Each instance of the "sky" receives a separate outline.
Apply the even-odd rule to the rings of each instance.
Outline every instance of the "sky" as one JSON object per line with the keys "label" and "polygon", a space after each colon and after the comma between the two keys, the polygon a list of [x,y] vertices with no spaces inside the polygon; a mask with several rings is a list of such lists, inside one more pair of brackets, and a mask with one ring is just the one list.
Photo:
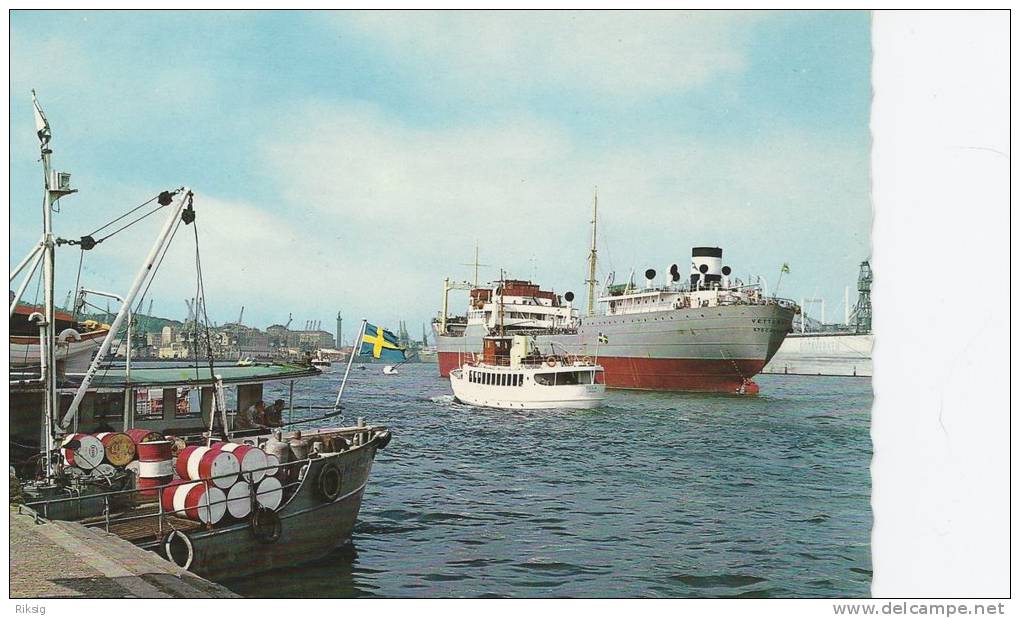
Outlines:
{"label": "sky", "polygon": [[[79,238],[166,189],[188,185],[195,193],[199,245],[210,320],[235,321],[243,305],[245,325],[319,321],[330,331],[340,310],[349,334],[360,317],[395,329],[401,319],[415,338],[441,307],[443,279],[471,280],[476,242],[484,281],[506,276],[531,279],[583,302],[593,193],[599,191],[599,282],[614,272],[618,282],[654,267],[661,278],[674,262],[686,271],[692,246],[720,246],[737,277],[761,276],[785,298],[825,298],[827,320],[842,319],[844,288],[855,302],[858,265],[870,255],[870,15],[865,12],[133,12],[13,11],[10,20],[10,265],[16,265],[41,235],[39,153],[30,98],[33,87],[50,122],[54,168],[70,172],[78,193],[62,199],[53,222],[57,236]],[[161,212],[85,253],[80,280],[91,288],[125,294],[163,222]],[[194,232],[175,237],[148,295],[156,315],[183,319],[196,285]],[[75,247],[61,247],[57,256],[57,303],[74,287],[80,255]],[[467,294],[451,291],[451,310],[463,313]]]}

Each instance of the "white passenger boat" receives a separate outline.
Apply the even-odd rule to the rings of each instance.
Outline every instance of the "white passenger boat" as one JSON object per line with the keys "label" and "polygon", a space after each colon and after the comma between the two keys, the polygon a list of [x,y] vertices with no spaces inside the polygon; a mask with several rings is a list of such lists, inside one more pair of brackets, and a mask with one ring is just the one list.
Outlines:
{"label": "white passenger boat", "polygon": [[457,401],[472,405],[508,409],[595,408],[601,406],[606,397],[603,368],[587,357],[553,356],[544,357],[534,354],[527,336],[518,335],[511,337],[484,337],[482,359],[477,362],[469,362],[451,372],[451,385]]}

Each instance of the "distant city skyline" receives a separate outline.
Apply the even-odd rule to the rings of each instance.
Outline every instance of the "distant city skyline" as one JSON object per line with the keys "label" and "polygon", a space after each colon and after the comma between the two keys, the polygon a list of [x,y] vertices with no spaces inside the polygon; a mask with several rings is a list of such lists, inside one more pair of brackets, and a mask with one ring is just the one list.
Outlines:
{"label": "distant city skyline", "polygon": [[[618,282],[651,267],[664,274],[673,262],[686,271],[692,245],[718,245],[737,276],[762,275],[774,286],[783,262],[789,264],[779,296],[825,298],[827,319],[841,319],[845,285],[854,301],[858,263],[870,254],[870,15],[865,12],[508,12],[193,12],[13,11],[11,18],[11,266],[20,261],[40,235],[40,173],[30,91],[35,88],[53,129],[54,166],[69,172],[79,193],[63,199],[54,220],[57,235],[76,239],[164,189],[185,184],[194,189],[210,320],[232,322],[245,305],[245,323],[259,327],[318,319],[330,331],[341,309],[346,333],[363,317],[394,330],[405,319],[411,336],[440,309],[443,279],[470,280],[477,241],[484,281],[497,279],[501,271],[583,299],[593,189],[599,186],[599,280],[615,270]],[[158,216],[86,253],[81,280],[94,288],[123,293],[154,239]],[[176,240],[149,294],[160,317],[186,316],[185,299],[194,296],[194,240],[190,230]],[[58,249],[57,303],[75,284],[79,255],[75,247]],[[454,291],[450,310],[462,313],[467,299]]]}

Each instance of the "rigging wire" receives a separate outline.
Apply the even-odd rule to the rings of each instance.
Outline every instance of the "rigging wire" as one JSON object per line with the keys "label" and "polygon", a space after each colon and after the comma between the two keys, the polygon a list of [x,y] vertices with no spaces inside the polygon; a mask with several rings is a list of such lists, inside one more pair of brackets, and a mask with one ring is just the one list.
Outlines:
{"label": "rigging wire", "polygon": [[151,203],[159,198],[159,195],[157,195],[127,212],[98,228],[89,234],[87,236],[93,236],[104,229],[110,226],[140,209]]}

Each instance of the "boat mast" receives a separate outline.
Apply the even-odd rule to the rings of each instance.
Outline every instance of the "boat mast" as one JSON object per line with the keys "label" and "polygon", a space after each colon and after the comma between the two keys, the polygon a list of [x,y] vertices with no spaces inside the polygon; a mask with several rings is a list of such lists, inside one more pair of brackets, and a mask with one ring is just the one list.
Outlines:
{"label": "boat mast", "polygon": [[596,276],[596,256],[597,252],[596,243],[597,219],[597,185],[594,191],[593,217],[591,222],[592,228],[591,246],[588,261],[588,279],[586,280],[588,295],[587,316],[594,316]]}
{"label": "boat mast", "polygon": [[49,147],[51,132],[47,119],[41,108],[33,89],[32,98],[37,134],[40,141],[40,149],[44,180],[42,258],[43,265],[44,317],[45,323],[42,340],[42,379],[44,386],[44,417],[45,427],[41,442],[46,480],[51,478],[49,458],[54,446],[53,422],[59,412],[59,405],[56,380],[55,315],[54,284],[56,240],[52,228],[52,204],[63,196],[75,192],[69,188],[70,175],[52,173],[50,160],[52,151]]}

